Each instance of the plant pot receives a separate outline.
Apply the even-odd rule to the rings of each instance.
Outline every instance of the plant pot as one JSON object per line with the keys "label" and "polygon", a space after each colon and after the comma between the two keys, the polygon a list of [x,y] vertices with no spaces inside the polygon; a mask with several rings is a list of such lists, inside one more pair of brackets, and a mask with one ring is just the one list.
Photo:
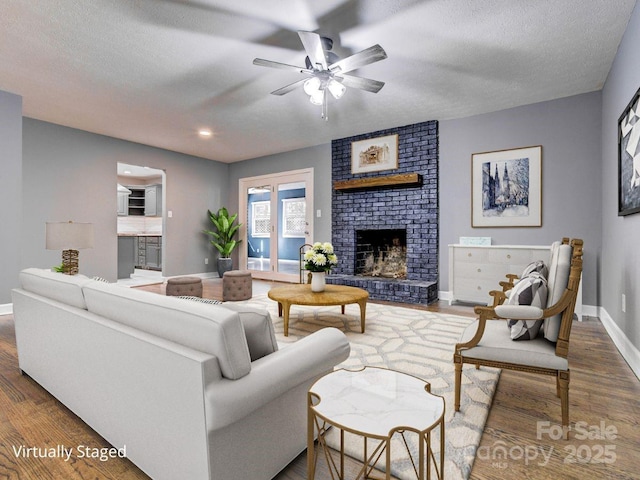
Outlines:
{"label": "plant pot", "polygon": [[233,266],[233,262],[232,258],[218,258],[217,263],[217,270],[220,278],[222,278],[224,273],[224,272],[232,270]]}
{"label": "plant pot", "polygon": [[312,292],[321,292],[325,290],[325,272],[311,272],[312,277],[311,280],[311,288]]}

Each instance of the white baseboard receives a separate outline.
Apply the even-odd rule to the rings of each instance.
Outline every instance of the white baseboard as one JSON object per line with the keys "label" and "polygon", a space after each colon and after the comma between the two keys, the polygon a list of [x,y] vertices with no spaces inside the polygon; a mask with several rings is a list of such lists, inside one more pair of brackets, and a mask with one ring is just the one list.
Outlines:
{"label": "white baseboard", "polygon": [[583,305],[582,308],[582,315],[584,316],[599,317],[599,307],[591,305]]}
{"label": "white baseboard", "polygon": [[599,317],[608,334],[636,376],[640,379],[640,350],[634,346],[628,338],[604,308],[601,307],[598,309]]}
{"label": "white baseboard", "polygon": [[10,304],[0,304],[0,315],[9,315],[13,313],[12,307],[12,303],[8,303]]}
{"label": "white baseboard", "polygon": [[451,303],[452,295],[451,291],[440,291],[439,290],[438,295],[439,300],[449,301],[449,303]]}

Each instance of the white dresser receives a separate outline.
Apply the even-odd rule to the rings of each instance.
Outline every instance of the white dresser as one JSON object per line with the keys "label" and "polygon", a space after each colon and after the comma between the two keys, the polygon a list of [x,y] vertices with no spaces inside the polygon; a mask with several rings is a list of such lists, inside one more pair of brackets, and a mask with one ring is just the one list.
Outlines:
{"label": "white dresser", "polygon": [[[485,246],[471,246],[452,244],[449,247],[449,285],[450,295],[449,304],[458,301],[486,304],[492,299],[489,295],[490,290],[501,290],[499,282],[505,280],[508,273],[520,275],[525,267],[530,263],[537,260],[543,260],[548,266],[550,257],[550,246],[497,245]],[[575,312],[582,321],[582,289],[580,285]]]}

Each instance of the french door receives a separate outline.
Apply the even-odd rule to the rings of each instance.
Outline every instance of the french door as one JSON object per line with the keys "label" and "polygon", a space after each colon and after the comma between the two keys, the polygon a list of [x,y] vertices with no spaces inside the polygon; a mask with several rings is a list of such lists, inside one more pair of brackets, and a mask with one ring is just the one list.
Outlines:
{"label": "french door", "polygon": [[313,168],[263,176],[239,179],[239,206],[241,227],[240,236],[242,240],[239,257],[241,268],[251,271],[254,278],[293,282],[298,282],[300,278],[300,247],[313,241]]}

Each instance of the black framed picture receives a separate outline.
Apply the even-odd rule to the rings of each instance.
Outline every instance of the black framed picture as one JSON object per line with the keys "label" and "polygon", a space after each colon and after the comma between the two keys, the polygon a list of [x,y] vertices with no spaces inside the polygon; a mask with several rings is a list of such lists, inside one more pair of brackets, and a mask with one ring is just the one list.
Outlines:
{"label": "black framed picture", "polygon": [[618,121],[618,198],[619,202],[618,215],[623,216],[640,212],[640,87],[625,109]]}

